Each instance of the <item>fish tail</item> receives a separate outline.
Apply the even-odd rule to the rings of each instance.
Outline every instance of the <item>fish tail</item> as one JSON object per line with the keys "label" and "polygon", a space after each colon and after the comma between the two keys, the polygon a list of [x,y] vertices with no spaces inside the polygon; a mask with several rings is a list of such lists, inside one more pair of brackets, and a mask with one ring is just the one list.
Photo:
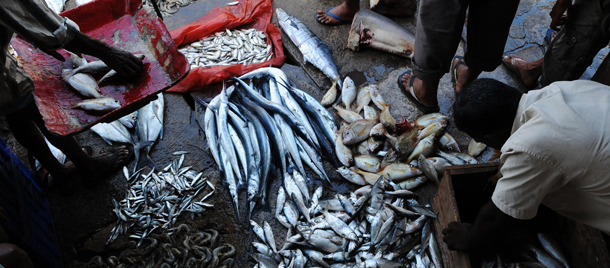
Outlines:
{"label": "fish tail", "polygon": [[[134,146],[134,156],[135,154],[136,167],[134,168],[134,172],[144,167],[145,166],[149,166],[149,167],[157,169],[157,167],[152,160],[149,155],[150,148],[154,142],[150,141],[146,141],[144,142],[140,142],[135,145]],[[141,150],[144,149],[145,151],[144,156],[145,154],[145,158],[141,159]]]}

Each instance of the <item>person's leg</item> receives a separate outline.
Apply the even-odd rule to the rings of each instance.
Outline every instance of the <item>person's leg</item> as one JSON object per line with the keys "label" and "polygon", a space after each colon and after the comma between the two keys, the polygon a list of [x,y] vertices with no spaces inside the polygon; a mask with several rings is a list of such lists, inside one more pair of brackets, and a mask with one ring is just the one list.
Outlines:
{"label": "person's leg", "polygon": [[[343,3],[330,9],[328,12],[342,19],[347,20],[352,20],[354,16],[360,9],[359,4],[359,0],[346,0]],[[316,16],[319,22],[329,25],[337,25],[342,23],[340,21],[325,13],[326,10],[317,10],[317,14]]]}
{"label": "person's leg", "polygon": [[410,80],[415,79],[413,83],[413,90],[417,99],[424,105],[428,107],[434,107],[438,106],[437,96],[438,84],[442,76],[449,71],[451,64],[451,60],[455,53],[459,44],[466,10],[468,6],[468,1],[460,0],[420,0],[418,20],[416,28],[416,34],[415,49],[412,64],[414,72],[414,77],[410,75],[403,76],[402,81],[404,87],[409,88]]}
{"label": "person's leg", "polygon": [[456,89],[459,92],[463,86],[476,79],[482,71],[489,72],[495,70],[501,62],[510,28],[519,4],[519,0],[494,1],[478,0],[473,0],[469,7],[467,30],[468,33],[466,51],[464,58],[466,65],[457,70],[458,79]]}
{"label": "person's leg", "polygon": [[379,0],[377,4],[373,7],[371,7],[371,10],[388,17],[409,17],[413,16],[417,8],[417,4],[412,0]]}
{"label": "person's leg", "polygon": [[0,243],[0,263],[3,267],[8,268],[33,268],[35,267],[30,259],[28,255],[25,251],[13,244],[7,243]]}
{"label": "person's leg", "polygon": [[544,86],[556,81],[574,80],[579,79],[586,69],[592,62],[597,53],[610,42],[610,34],[608,28],[610,25],[610,1],[606,0],[587,1],[577,0],[568,10],[568,18],[565,24],[554,40],[545,54],[540,83]]}
{"label": "person's leg", "polygon": [[528,62],[523,59],[513,55],[508,56],[504,56],[503,61],[507,64],[513,69],[518,72],[522,79],[527,89],[531,89],[535,88],[538,83],[538,79],[542,73],[542,69],[544,58],[541,58],[537,60],[532,62]]}

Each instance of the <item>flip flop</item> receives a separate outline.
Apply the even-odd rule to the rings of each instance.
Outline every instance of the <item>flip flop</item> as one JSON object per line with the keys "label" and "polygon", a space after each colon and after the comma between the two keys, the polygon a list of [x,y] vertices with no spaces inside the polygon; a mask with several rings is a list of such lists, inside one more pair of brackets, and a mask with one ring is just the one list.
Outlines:
{"label": "flip flop", "polygon": [[[507,68],[513,72],[522,84],[526,86],[527,89],[531,89],[535,87],[535,84],[534,86],[530,88],[525,82],[522,76],[518,70],[511,65],[512,63],[513,65],[515,60],[526,61],[524,60],[516,57],[510,58],[510,55],[504,55],[502,61],[502,62]],[[504,59],[504,56],[509,57],[510,61],[511,59],[511,64],[507,63]]]}
{"label": "flip flop", "polygon": [[552,35],[555,31],[552,29],[547,29],[546,35],[545,37],[545,41],[547,46],[550,46],[552,37]]}
{"label": "flip flop", "polygon": [[[464,59],[463,56],[455,56],[452,61],[451,75],[452,81],[454,88],[456,87],[458,79],[457,75],[457,71],[459,67],[459,66],[463,65],[466,66],[465,62],[462,60]],[[457,58],[458,62],[455,64],[454,64]]]}
{"label": "flip flop", "polygon": [[440,112],[440,108],[438,106],[434,107],[429,107],[422,104],[417,98],[413,90],[413,85],[415,76],[412,76],[409,83],[409,90],[405,89],[405,88],[402,83],[402,78],[407,74],[412,74],[412,70],[411,69],[407,69],[407,71],[402,74],[398,77],[397,83],[399,88],[401,89],[403,93],[419,110],[425,114]]}
{"label": "flip flop", "polygon": [[333,7],[329,7],[323,12],[327,15],[335,19],[340,22],[337,24],[330,24],[321,22],[319,18],[317,16],[317,12],[316,15],[316,21],[324,25],[334,26],[338,25],[347,24],[351,24],[353,19],[354,18],[347,20],[349,19],[345,19],[341,18],[338,16],[329,12]]}

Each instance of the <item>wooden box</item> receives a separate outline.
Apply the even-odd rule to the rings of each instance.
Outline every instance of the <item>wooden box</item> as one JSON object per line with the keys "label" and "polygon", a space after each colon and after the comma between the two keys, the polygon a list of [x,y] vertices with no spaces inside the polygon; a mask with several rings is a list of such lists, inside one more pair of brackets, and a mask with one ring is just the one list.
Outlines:
{"label": "wooden box", "polygon": [[[480,263],[472,263],[469,255],[462,252],[450,251],[442,240],[442,230],[452,221],[461,221],[473,224],[480,208],[489,201],[495,187],[495,181],[490,178],[498,174],[499,163],[487,163],[485,164],[454,166],[447,167],[432,204],[434,210],[438,215],[438,219],[435,223],[435,231],[443,259],[444,267],[449,268],[453,267],[462,268],[480,267]],[[557,239],[563,246],[572,268],[600,267],[610,267],[610,256],[607,245],[601,231],[558,215],[554,213],[553,224],[549,228],[553,229]]]}

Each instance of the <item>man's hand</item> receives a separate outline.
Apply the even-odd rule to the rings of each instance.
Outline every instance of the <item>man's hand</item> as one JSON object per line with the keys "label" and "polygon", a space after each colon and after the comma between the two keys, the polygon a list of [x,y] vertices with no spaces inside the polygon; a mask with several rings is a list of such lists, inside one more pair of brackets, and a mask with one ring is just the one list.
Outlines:
{"label": "man's hand", "polygon": [[564,14],[567,9],[572,5],[572,1],[570,0],[557,0],[550,13],[550,16],[552,20],[550,26],[550,28],[556,31],[560,31],[559,30],[558,26],[560,26],[564,24],[567,18]]}
{"label": "man's hand", "polygon": [[143,64],[141,59],[128,52],[111,47],[108,54],[98,57],[106,64],[120,75],[126,77],[134,76],[142,71]]}
{"label": "man's hand", "polygon": [[462,223],[453,221],[448,224],[448,227],[442,230],[443,240],[447,245],[450,250],[468,251],[472,248],[468,243],[466,238],[468,234],[472,229],[472,225],[467,223]]}
{"label": "man's hand", "polygon": [[4,207],[0,207],[0,222],[8,222],[8,218],[6,214],[6,211],[2,208]]}

